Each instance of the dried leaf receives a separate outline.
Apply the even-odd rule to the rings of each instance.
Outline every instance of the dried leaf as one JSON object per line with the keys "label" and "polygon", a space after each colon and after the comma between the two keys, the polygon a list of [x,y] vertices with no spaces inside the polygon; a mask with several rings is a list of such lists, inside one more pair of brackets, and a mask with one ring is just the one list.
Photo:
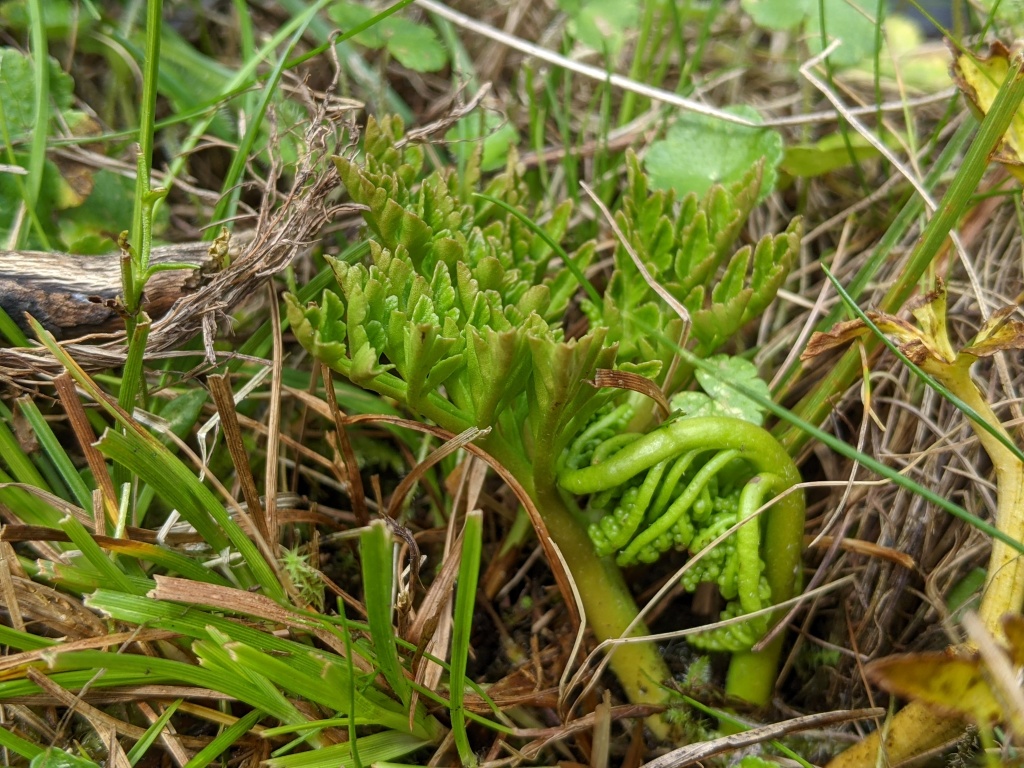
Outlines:
{"label": "dried leaf", "polygon": [[[901,351],[915,364],[920,364],[930,358],[946,362],[952,362],[946,360],[931,337],[927,336],[908,322],[888,313],[867,312],[866,315],[880,331],[895,338],[900,344]],[[855,339],[870,333],[865,323],[859,319],[837,323],[829,332],[815,332],[811,337],[805,350],[801,356],[801,360],[808,360],[827,351],[844,346]]]}
{"label": "dried leaf", "polygon": [[[982,116],[988,112],[1000,87],[1006,79],[1010,68],[1011,51],[1000,41],[991,43],[988,56],[978,57],[954,50],[954,62],[950,72],[954,81],[976,113]],[[1024,108],[1018,108],[1003,139],[991,156],[992,160],[1004,164],[1009,172],[1024,183]]]}
{"label": "dried leaf", "polygon": [[1024,348],[1024,321],[1007,319],[1017,310],[1017,306],[1007,306],[998,311],[991,316],[973,340],[970,346],[964,348],[961,352],[977,357],[989,357],[998,352]]}
{"label": "dried leaf", "polygon": [[629,390],[642,394],[656,401],[664,416],[668,416],[671,412],[671,408],[664,394],[650,378],[632,372],[600,368],[595,372],[593,383],[594,387],[610,387]]}

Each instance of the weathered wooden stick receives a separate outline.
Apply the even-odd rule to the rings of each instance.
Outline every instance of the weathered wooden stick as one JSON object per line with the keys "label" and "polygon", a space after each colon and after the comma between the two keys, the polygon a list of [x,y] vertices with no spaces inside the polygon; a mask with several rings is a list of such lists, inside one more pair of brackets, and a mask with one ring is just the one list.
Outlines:
{"label": "weathered wooden stick", "polygon": [[[32,315],[60,340],[92,333],[122,330],[124,325],[116,309],[116,299],[121,293],[121,255],[117,253],[89,256],[50,252],[0,250],[0,305],[14,321],[27,331],[26,313]],[[163,315],[175,301],[199,287],[203,278],[221,267],[209,253],[210,243],[199,242],[154,247],[150,259],[151,265],[176,263],[191,264],[195,268],[158,271],[146,284],[143,307],[153,320]],[[229,247],[231,258],[236,258],[251,237],[232,236]]]}

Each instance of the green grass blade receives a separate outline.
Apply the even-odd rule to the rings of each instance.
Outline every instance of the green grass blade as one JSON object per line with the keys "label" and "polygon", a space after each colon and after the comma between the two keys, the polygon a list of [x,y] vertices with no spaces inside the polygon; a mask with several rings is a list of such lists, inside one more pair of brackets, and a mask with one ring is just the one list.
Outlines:
{"label": "green grass blade", "polygon": [[[26,347],[30,346],[27,337],[21,329],[4,309],[0,306],[0,333],[13,347]],[[0,122],[2,122],[2,114],[0,114]]]}
{"label": "green grass blade", "polygon": [[33,431],[43,451],[54,466],[80,508],[89,509],[92,503],[90,490],[40,411],[32,398],[27,396],[18,399],[18,407]]}
{"label": "green grass blade", "polygon": [[903,353],[901,349],[888,338],[854,301],[827,267],[822,265],[823,270],[844,303],[856,317],[860,319],[885,346],[894,354],[924,383],[952,404],[972,421],[991,435],[1020,461],[1024,464],[1024,454],[1019,447],[1009,440],[1003,432],[991,424],[973,408],[913,362]]}
{"label": "green grass blade", "polygon": [[60,521],[60,527],[68,536],[76,547],[81,551],[83,556],[99,575],[102,581],[120,591],[137,594],[143,594],[154,585],[150,584],[141,591],[110,558],[95,541],[79,520],[73,516],[69,515]]}
{"label": "green grass blade", "polygon": [[108,428],[95,445],[104,456],[115,461],[124,461],[126,466],[139,478],[156,489],[157,493],[186,520],[215,551],[226,549],[230,541],[225,535],[225,529],[216,518],[215,507],[223,513],[223,508],[212,494],[183,464],[170,454],[165,455],[153,445],[144,440],[140,440],[137,433],[120,433]]}
{"label": "green grass blade", "polygon": [[[292,659],[296,667],[312,672],[319,669],[319,665],[306,659],[310,648],[300,643],[279,637],[198,607],[187,606],[171,602],[135,596],[105,589],[100,589],[85,598],[86,605],[117,620],[169,630],[194,639],[211,639],[214,630],[234,641],[268,653],[283,655]],[[342,661],[341,657],[323,650],[320,654],[327,659]]]}
{"label": "green grass blade", "polygon": [[136,744],[132,748],[126,756],[133,767],[139,762],[159,736],[183,701],[179,699],[167,706],[162,714],[146,731]]}
{"label": "green grass blade", "polygon": [[0,644],[19,651],[26,651],[49,647],[57,644],[57,641],[52,640],[16,630],[3,624],[0,624]]}
{"label": "green grass blade", "polygon": [[[163,568],[166,572],[196,581],[227,587],[232,586],[229,581],[194,557],[158,545],[145,542],[123,540],[103,546],[120,555],[155,564]],[[148,588],[153,588],[151,582]]]}
{"label": "green grass blade", "polygon": [[[298,666],[293,658],[281,658],[263,653],[242,644],[232,644],[231,649],[232,656],[250,668],[257,669],[271,681],[292,694],[317,703],[350,717],[358,716],[385,727],[405,731],[408,727],[408,716],[405,707],[352,677],[344,660],[332,661],[320,658],[317,670],[309,670],[308,665]],[[350,711],[349,698],[346,694],[350,690],[355,690],[355,711]]]}
{"label": "green grass blade", "polygon": [[[252,153],[252,149],[286,65],[288,55],[302,37],[312,16],[308,16],[305,23],[299,26],[286,46],[266,83],[254,115],[250,115],[246,122],[246,131],[234,153],[232,162],[224,179],[221,190],[221,197],[214,211],[212,218],[214,222],[225,221],[234,216],[241,193],[239,182]],[[206,236],[209,240],[216,236],[216,228],[212,227],[207,230]]]}
{"label": "green grass blade", "polygon": [[218,670],[228,678],[234,678],[245,687],[236,696],[250,705],[267,713],[284,723],[296,724],[305,722],[306,718],[264,672],[263,667],[257,662],[264,657],[255,651],[253,658],[243,657],[238,651],[247,650],[246,646],[229,642],[227,637],[213,630],[211,640],[201,640],[193,643],[192,649],[201,660],[203,670]]}
{"label": "green grass blade", "polygon": [[[34,85],[34,105],[32,137],[28,163],[24,202],[28,211],[35,213],[42,187],[42,180],[45,166],[50,114],[49,92],[50,74],[47,40],[42,0],[30,0],[26,5],[29,16]],[[31,220],[37,224],[37,233],[44,248],[48,250],[50,246],[45,233],[38,224],[38,219],[34,215]],[[28,231],[22,226],[17,237],[17,248],[25,247]]]}
{"label": "green grass blade", "polygon": [[[133,413],[140,391],[144,391],[144,380],[143,361],[151,323],[149,317],[142,311],[135,320],[128,346],[128,353],[122,374],[118,396],[118,404],[126,413]],[[119,489],[126,483],[131,481],[130,473],[121,464],[115,464],[112,472],[115,488]]]}
{"label": "green grass blade", "polygon": [[204,768],[215,760],[243,736],[261,719],[265,716],[263,712],[257,709],[253,709],[230,726],[224,730],[185,764],[184,768]]}
{"label": "green grass blade", "polygon": [[[95,689],[153,684],[186,684],[220,692],[251,704],[267,700],[266,692],[236,669],[225,669],[215,664],[204,667],[176,660],[125,653],[110,653],[93,650],[82,650],[55,654],[50,676],[53,681],[70,690],[78,690],[85,686]],[[37,694],[41,691],[36,684],[28,680],[13,680],[0,683],[0,699]],[[306,719],[282,696],[281,704],[274,709],[273,716],[289,721],[300,722]],[[103,676],[96,676],[96,670],[107,670]]]}
{"label": "green grass blade", "polygon": [[409,706],[410,694],[409,685],[399,659],[392,619],[393,609],[392,604],[394,549],[393,540],[385,522],[381,520],[376,520],[360,535],[360,551],[364,590],[364,600],[370,627],[370,634],[379,666],[390,686],[405,706]]}
{"label": "green grass blade", "polygon": [[[877,245],[872,250],[870,258],[863,264],[851,282],[847,291],[856,302],[862,293],[877,277],[879,271],[889,261],[890,255],[925,210],[925,202],[919,195],[913,195],[904,205],[888,227]],[[929,169],[923,182],[924,188],[930,192],[940,184],[953,162],[959,159],[975,130],[975,126],[966,120],[957,130]],[[817,331],[827,331],[844,317],[842,304],[837,304],[816,326]],[[795,361],[782,380],[783,388],[800,369],[800,361]]]}
{"label": "green grass blade", "polygon": [[50,490],[42,475],[23,450],[12,432],[4,422],[0,420],[0,456],[16,480],[27,485],[31,485],[48,491]]}
{"label": "green grass blade", "polygon": [[[428,744],[428,740],[406,733],[395,731],[386,731],[357,739],[358,752],[367,765],[376,765],[381,762],[410,753]],[[268,768],[340,768],[350,768],[358,764],[351,757],[353,741],[329,746],[315,751],[271,758],[262,764]]]}
{"label": "green grass blade", "polygon": [[[37,574],[38,578],[55,586],[59,586],[67,591],[83,594],[91,592],[103,587],[109,587],[110,583],[97,569],[46,561],[38,561]],[[131,574],[126,574],[125,578],[132,584],[131,594],[140,595],[144,594],[154,586],[151,579],[137,577]]]}
{"label": "green grass blade", "polygon": [[[305,28],[313,17],[333,0],[319,0],[312,5],[302,7],[301,11],[275,32],[252,59],[246,61],[231,80],[224,87],[224,93],[231,93],[249,86],[253,80],[256,69],[278,47],[300,28]],[[210,112],[203,118],[194,122],[188,135],[179,148],[178,155],[170,165],[164,182],[169,185],[180,175],[192,151],[206,133],[217,114],[215,110]]]}
{"label": "green grass blade", "polygon": [[[357,703],[356,710],[360,717],[371,718],[373,722],[397,729],[408,729],[407,709],[376,688],[365,686],[356,674],[349,673],[350,661],[327,650],[313,650],[308,646],[270,634],[199,608],[101,589],[86,598],[86,605],[119,620],[174,631],[185,636],[213,642],[217,638],[226,638],[233,643],[232,653],[278,685],[344,713],[348,713],[348,682],[352,681]],[[437,722],[421,713],[417,715],[415,732],[432,739],[438,730]],[[358,625],[365,632],[366,625]]]}
{"label": "green grass blade", "polygon": [[17,735],[8,727],[0,728],[0,747],[9,750],[26,759],[31,760],[44,753],[44,748]]}
{"label": "green grass blade", "polygon": [[[1019,57],[1012,62],[1009,71],[950,185],[942,199],[935,214],[929,221],[906,266],[879,305],[880,311],[895,313],[906,303],[929,264],[933,261],[952,229],[971,203],[973,194],[988,167],[990,155],[1002,140],[1024,97],[1024,58]],[[861,357],[859,350],[851,348],[794,410],[802,421],[817,424],[823,421],[832,406],[832,397],[847,389],[860,373]],[[811,434],[792,425],[780,437],[780,441],[793,456],[808,440]],[[867,341],[869,355],[877,346],[877,341]]]}
{"label": "green grass blade", "polygon": [[97,444],[98,449],[108,458],[125,465],[134,475],[156,489],[157,493],[192,525],[215,551],[223,551],[229,542],[241,555],[252,574],[267,596],[279,600],[285,599],[284,590],[276,575],[259,550],[206,486],[175,456],[168,451],[159,441],[145,433],[131,431],[123,434],[108,428]]}
{"label": "green grass blade", "polygon": [[31,525],[40,525],[48,527],[57,527],[63,514],[31,494],[20,488],[8,486],[15,480],[0,468],[0,503],[12,510],[21,521]]}
{"label": "green grass blade", "polygon": [[[319,43],[316,47],[288,62],[286,66],[290,69],[326,51],[334,46],[353,80],[372,95],[382,94],[387,110],[399,115],[405,124],[412,124],[416,115],[377,70],[367,66],[358,53],[345,41],[364,31],[385,18],[411,4],[412,0],[399,0],[362,24],[344,31],[340,36],[336,35],[336,28],[318,16],[309,25],[309,34]],[[278,4],[289,13],[294,15],[304,12],[306,0],[279,0]]]}
{"label": "green grass blade", "polygon": [[[939,495],[873,458],[857,450],[848,444],[805,420],[795,413],[754,391],[733,381],[725,379],[719,379],[729,387],[758,403],[761,407],[787,423],[794,431],[806,434],[808,438],[813,438],[826,445],[837,453],[860,464],[869,470],[930,502],[971,525],[980,531],[1007,544],[1024,555],[1024,544],[1014,539],[990,524],[951,501]],[[686,362],[718,378],[715,368],[688,351],[674,347]],[[671,344],[677,343],[652,328],[651,332],[659,336],[665,342]]]}
{"label": "green grass blade", "polygon": [[463,703],[466,684],[466,672],[480,564],[482,545],[482,514],[480,510],[474,510],[467,514],[464,528],[460,567],[457,585],[453,627],[450,675],[450,708],[452,729],[462,765],[473,766],[478,763],[472,750],[466,730],[465,715]]}

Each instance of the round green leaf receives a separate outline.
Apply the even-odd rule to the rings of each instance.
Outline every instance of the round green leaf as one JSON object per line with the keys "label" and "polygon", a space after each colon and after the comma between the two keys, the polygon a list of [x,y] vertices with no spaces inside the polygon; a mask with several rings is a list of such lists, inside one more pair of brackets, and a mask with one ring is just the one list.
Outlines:
{"label": "round green leaf", "polygon": [[817,55],[824,47],[821,32],[824,17],[825,45],[830,44],[836,39],[842,40],[842,45],[830,55],[829,60],[835,67],[843,68],[855,66],[874,52],[876,29],[875,15],[878,5],[872,0],[825,0],[811,3],[804,30],[810,52]]}
{"label": "round green leaf", "polygon": [[707,358],[706,362],[715,366],[714,372],[699,368],[694,374],[704,391],[729,415],[760,426],[764,420],[764,409],[755,401],[733,388],[732,384],[738,385],[747,390],[759,394],[765,399],[771,399],[771,393],[767,384],[759,378],[756,366],[748,360],[726,355],[717,355]]}
{"label": "round green leaf", "polygon": [[391,17],[385,23],[383,32],[387,40],[386,47],[390,54],[404,66],[417,72],[433,72],[442,69],[448,62],[447,51],[441,44],[432,30],[405,18]]}
{"label": "round green leaf", "polygon": [[[776,169],[782,157],[783,143],[781,136],[774,130],[742,126],[711,117],[691,114],[683,116],[669,128],[665,138],[652,144],[644,161],[653,189],[673,189],[681,196],[692,192],[702,197],[714,184],[729,184],[742,178],[759,159],[766,158],[759,199],[764,199],[774,187],[777,175]],[[760,120],[759,115],[750,107],[741,106],[727,110],[734,114],[754,120]]]}

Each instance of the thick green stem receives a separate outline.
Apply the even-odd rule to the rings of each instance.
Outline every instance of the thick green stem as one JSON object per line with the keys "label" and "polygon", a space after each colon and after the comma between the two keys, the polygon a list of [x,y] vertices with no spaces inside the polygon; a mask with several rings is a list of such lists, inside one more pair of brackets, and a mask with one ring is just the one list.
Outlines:
{"label": "thick green stem", "polygon": [[[566,506],[556,489],[550,486],[544,489],[534,488],[530,492],[536,502],[553,541],[561,552],[578,587],[588,623],[599,641],[611,640],[623,637],[640,637],[649,633],[641,622],[627,635],[627,629],[635,620],[638,614],[637,606],[620,571],[611,558],[599,558],[583,526]],[[667,702],[670,693],[661,685],[672,676],[653,642],[618,645],[611,653],[609,665],[632,703],[658,704]],[[667,740],[671,732],[671,726],[658,715],[647,719],[646,723],[658,739]]]}
{"label": "thick green stem", "polygon": [[[599,557],[582,523],[569,508],[553,482],[540,481],[537,476],[546,477],[546,472],[536,473],[537,456],[532,466],[513,454],[492,435],[483,441],[482,446],[514,474],[535,502],[552,540],[561,553],[580,594],[587,622],[599,642],[627,637],[641,637],[650,633],[641,621],[627,633],[639,612],[628,586],[613,559]],[[671,673],[653,642],[620,644],[611,651],[609,664],[630,702],[640,704],[665,704],[670,692],[662,685],[671,678]],[[646,719],[646,724],[658,739],[664,741],[672,736],[672,728],[661,716],[655,715]],[[549,461],[547,457],[540,457],[540,462]]]}
{"label": "thick green stem", "polygon": [[[729,418],[708,417],[678,420],[638,439],[601,464],[563,473],[560,478],[561,487],[580,496],[612,488],[667,459],[695,449],[734,450],[759,473],[769,473],[779,476],[781,488],[790,489],[800,482],[799,472],[788,454],[768,432],[748,422]],[[800,583],[802,542],[805,512],[803,494],[795,490],[784,496],[766,513],[765,540],[763,551],[767,553],[765,575],[771,589],[772,602],[777,604],[794,596]],[[735,671],[730,670],[728,691],[758,704],[767,704],[773,689],[781,642],[779,637],[764,650],[734,655]]]}

